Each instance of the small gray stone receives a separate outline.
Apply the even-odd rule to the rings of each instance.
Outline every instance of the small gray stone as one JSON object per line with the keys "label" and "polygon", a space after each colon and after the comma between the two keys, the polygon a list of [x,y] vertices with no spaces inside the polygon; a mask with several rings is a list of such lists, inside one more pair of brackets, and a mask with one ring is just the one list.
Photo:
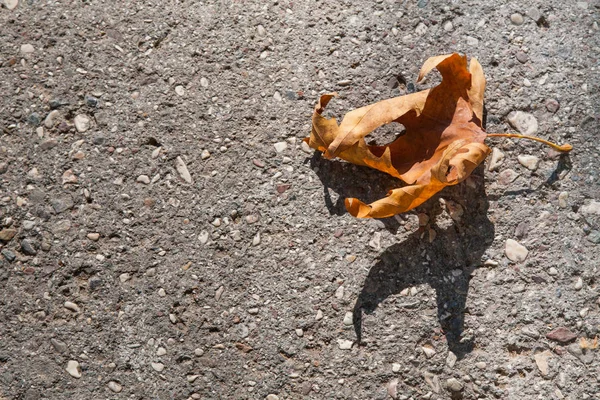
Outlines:
{"label": "small gray stone", "polygon": [[28,220],[24,220],[22,224],[24,230],[29,231],[33,229],[35,227],[36,223],[35,221]]}
{"label": "small gray stone", "polygon": [[588,351],[584,352],[579,343],[574,343],[567,346],[568,352],[577,358],[583,363],[587,365],[587,364],[591,364],[594,360],[596,356],[595,355],[596,353],[592,351]]}
{"label": "small gray stone", "polygon": [[585,215],[591,215],[593,214],[600,215],[600,202],[593,200],[588,204],[584,205],[580,208],[580,212]]}
{"label": "small gray stone", "polygon": [[377,251],[381,249],[381,233],[379,232],[375,232],[372,237],[370,241],[369,240],[369,245],[372,249]]}
{"label": "small gray stone", "polygon": [[139,175],[136,180],[136,182],[146,184],[146,185],[150,183],[150,178],[146,175]]}
{"label": "small gray stone", "polygon": [[428,28],[426,27],[428,26],[421,22],[420,22],[415,29],[415,33],[420,36],[422,36],[426,33]]}
{"label": "small gray stone", "polygon": [[479,39],[471,36],[467,36],[466,38],[466,42],[468,46],[473,47],[474,47],[478,46],[479,42]]}
{"label": "small gray stone", "polygon": [[98,99],[95,97],[87,95],[86,97],[85,95],[85,101],[87,106],[92,108],[96,108],[98,105]]}
{"label": "small gray stone", "polygon": [[595,244],[600,244],[600,231],[595,230],[591,230],[587,237],[587,240]]}
{"label": "small gray stone", "polygon": [[547,99],[545,103],[545,106],[548,111],[554,114],[555,113],[559,110],[560,106],[560,104],[557,100],[553,99]]}
{"label": "small gray stone", "polygon": [[518,26],[523,24],[524,23],[524,19],[522,15],[519,13],[513,13],[510,17],[510,19],[513,24]]}
{"label": "small gray stone", "polygon": [[542,16],[542,15],[538,8],[534,7],[532,7],[527,10],[527,16],[531,18],[534,22],[538,23],[541,20]]}
{"label": "small gray stone", "polygon": [[461,382],[454,378],[449,378],[446,382],[446,386],[450,391],[455,392],[459,392],[463,390],[463,385]]}
{"label": "small gray stone", "polygon": [[58,143],[59,142],[55,139],[51,138],[46,140],[40,144],[40,148],[43,150],[49,150],[55,147]]}
{"label": "small gray stone", "polygon": [[21,250],[24,254],[28,255],[33,256],[37,254],[37,251],[33,243],[28,239],[23,239],[21,242]]}
{"label": "small gray stone", "polygon": [[68,348],[67,344],[59,340],[52,338],[50,341],[55,350],[59,352],[60,353],[66,354],[68,352]]}
{"label": "small gray stone", "polygon": [[7,261],[12,262],[16,259],[16,255],[11,251],[9,249],[3,248],[0,253]]}
{"label": "small gray stone", "polygon": [[36,112],[34,112],[28,116],[27,121],[30,125],[35,126],[39,126],[41,122],[41,116]]}
{"label": "small gray stone", "polygon": [[53,209],[56,214],[59,214],[63,212],[71,209],[74,205],[74,203],[71,197],[65,197],[61,198],[56,198],[51,200],[51,204]]}
{"label": "small gray stone", "polygon": [[538,123],[536,118],[532,114],[520,111],[512,111],[508,116],[508,122],[523,135],[533,135],[537,132],[538,128]]}
{"label": "small gray stone", "polygon": [[443,28],[446,32],[449,32],[453,30],[454,28],[452,21],[446,21],[448,22],[444,23]]}
{"label": "small gray stone", "polygon": [[527,62],[529,58],[527,54],[528,53],[526,53],[522,51],[518,51],[516,54],[516,57],[519,62],[524,64],[525,63]]}
{"label": "small gray stone", "polygon": [[531,327],[524,327],[521,329],[521,333],[525,335],[534,339],[536,339],[540,337],[540,333],[535,329]]}

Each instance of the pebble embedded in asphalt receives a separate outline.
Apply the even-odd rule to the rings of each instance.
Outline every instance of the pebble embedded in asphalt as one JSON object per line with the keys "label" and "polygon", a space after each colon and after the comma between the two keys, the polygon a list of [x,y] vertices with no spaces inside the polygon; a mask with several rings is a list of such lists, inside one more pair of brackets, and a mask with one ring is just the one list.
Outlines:
{"label": "pebble embedded in asphalt", "polygon": [[70,360],[67,364],[66,371],[73,377],[78,379],[81,378],[82,374],[80,366],[78,362],[74,360]]}
{"label": "pebble embedded in asphalt", "polygon": [[528,252],[527,248],[518,242],[512,239],[507,239],[505,245],[505,253],[508,259],[514,262],[521,262],[525,260],[528,256]]}

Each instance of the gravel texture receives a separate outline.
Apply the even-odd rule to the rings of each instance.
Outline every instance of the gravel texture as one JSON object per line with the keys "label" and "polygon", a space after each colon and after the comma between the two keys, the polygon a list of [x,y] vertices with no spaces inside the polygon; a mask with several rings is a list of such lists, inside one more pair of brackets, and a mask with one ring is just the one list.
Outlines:
{"label": "gravel texture", "polygon": [[[599,36],[599,1],[297,1],[106,1],[0,0],[0,335],[0,399],[462,399],[599,399],[600,359],[593,341],[600,329],[599,278],[600,257]],[[487,141],[495,152],[465,183],[447,189],[415,211],[386,220],[357,220],[345,213],[343,198],[378,199],[400,182],[374,170],[323,159],[300,142],[309,134],[312,109],[320,92],[339,91],[329,110],[332,116],[383,99],[432,86],[439,77],[415,84],[420,66],[427,57],[457,51],[479,59],[486,75],[486,127],[489,132],[535,131],[536,136],[575,146],[569,155],[560,155],[538,143],[501,139]],[[373,140],[388,142],[398,131],[385,126]]]}

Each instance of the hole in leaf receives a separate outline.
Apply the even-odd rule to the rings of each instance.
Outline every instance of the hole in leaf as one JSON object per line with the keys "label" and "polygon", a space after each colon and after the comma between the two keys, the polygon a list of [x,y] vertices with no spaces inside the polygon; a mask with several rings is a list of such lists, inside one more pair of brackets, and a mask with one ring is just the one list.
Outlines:
{"label": "hole in leaf", "polygon": [[382,146],[387,145],[395,141],[398,137],[402,136],[407,133],[404,125],[396,122],[392,122],[378,128],[367,136],[366,140],[368,145],[373,146]]}

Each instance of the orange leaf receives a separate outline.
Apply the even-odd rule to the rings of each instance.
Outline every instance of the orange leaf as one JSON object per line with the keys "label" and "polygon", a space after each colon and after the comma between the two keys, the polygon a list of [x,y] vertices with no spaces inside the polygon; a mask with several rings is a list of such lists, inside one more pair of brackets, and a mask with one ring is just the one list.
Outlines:
{"label": "orange leaf", "polygon": [[[386,100],[351,111],[346,114],[339,125],[335,119],[328,119],[322,116],[325,107],[336,94],[326,94],[321,96],[313,114],[311,137],[304,139],[311,147],[323,152],[326,158],[338,157],[358,165],[369,166],[401,179],[409,185],[389,192],[385,198],[367,205],[357,199],[351,198],[346,199],[346,207],[353,216],[361,218],[383,218],[407,211],[418,206],[445,187],[462,182],[491,151],[483,142],[487,135],[481,128],[485,80],[481,66],[476,59],[472,59],[468,70],[466,57],[455,54],[431,57],[424,64],[419,75],[419,81],[435,67],[441,74],[443,82],[431,89]],[[406,133],[388,145],[382,146],[367,145],[364,138],[375,129],[392,121],[405,125]]]}

